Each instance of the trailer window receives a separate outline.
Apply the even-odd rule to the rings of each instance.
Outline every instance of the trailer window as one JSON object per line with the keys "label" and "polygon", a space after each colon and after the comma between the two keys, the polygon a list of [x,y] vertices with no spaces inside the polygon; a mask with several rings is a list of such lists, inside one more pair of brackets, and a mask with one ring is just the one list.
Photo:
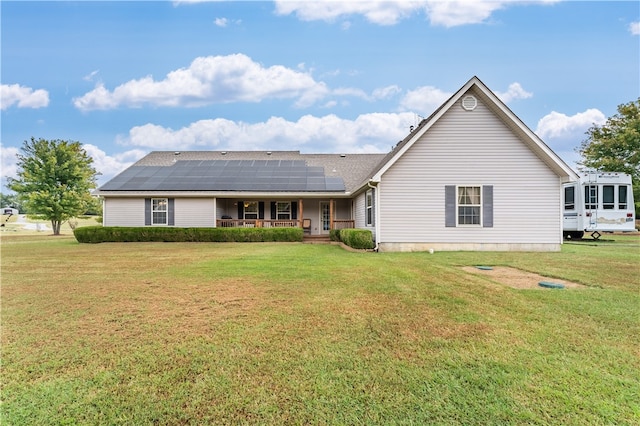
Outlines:
{"label": "trailer window", "polygon": [[598,187],[595,185],[586,185],[585,188],[585,209],[598,209]]}
{"label": "trailer window", "polygon": [[567,210],[574,210],[575,208],[575,187],[571,186],[569,187],[565,187],[564,192],[564,209]]}
{"label": "trailer window", "polygon": [[618,193],[618,208],[622,210],[626,210],[627,208],[627,186],[619,186]]}
{"label": "trailer window", "polygon": [[603,209],[614,209],[615,207],[614,192],[614,186],[612,185],[604,185],[603,188]]}

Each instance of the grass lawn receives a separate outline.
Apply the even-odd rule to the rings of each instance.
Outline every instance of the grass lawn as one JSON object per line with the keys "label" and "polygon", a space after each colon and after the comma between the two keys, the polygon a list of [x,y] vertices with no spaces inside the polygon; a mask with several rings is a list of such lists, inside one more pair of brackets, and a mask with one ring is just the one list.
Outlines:
{"label": "grass lawn", "polygon": [[[221,244],[145,243],[79,245],[72,236],[16,235],[2,232],[2,425],[65,424],[129,424],[134,425],[197,424],[463,424],[468,425],[541,424],[640,424],[640,236],[603,236],[603,242],[565,244],[561,253],[352,253],[335,246],[292,243],[225,243]],[[586,285],[584,289],[514,289],[461,269],[464,265],[508,266]]]}

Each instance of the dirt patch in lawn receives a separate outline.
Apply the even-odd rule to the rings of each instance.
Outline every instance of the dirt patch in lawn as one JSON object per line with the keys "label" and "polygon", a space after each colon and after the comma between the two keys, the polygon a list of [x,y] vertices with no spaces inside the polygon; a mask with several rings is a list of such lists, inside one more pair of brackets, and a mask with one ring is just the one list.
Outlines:
{"label": "dirt patch in lawn", "polygon": [[490,269],[480,269],[474,266],[467,266],[462,268],[466,272],[487,277],[491,280],[510,287],[520,289],[548,289],[539,285],[540,281],[562,284],[565,288],[576,289],[584,289],[588,287],[577,283],[559,279],[546,277],[538,274],[524,271],[514,268],[497,266]]}

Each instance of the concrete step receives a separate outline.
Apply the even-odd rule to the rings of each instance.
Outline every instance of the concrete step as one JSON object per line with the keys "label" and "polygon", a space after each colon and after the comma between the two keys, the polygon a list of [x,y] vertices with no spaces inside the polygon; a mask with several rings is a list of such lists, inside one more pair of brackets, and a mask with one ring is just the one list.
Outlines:
{"label": "concrete step", "polygon": [[303,238],[303,242],[306,243],[330,243],[331,241],[329,236],[327,235],[305,235]]}

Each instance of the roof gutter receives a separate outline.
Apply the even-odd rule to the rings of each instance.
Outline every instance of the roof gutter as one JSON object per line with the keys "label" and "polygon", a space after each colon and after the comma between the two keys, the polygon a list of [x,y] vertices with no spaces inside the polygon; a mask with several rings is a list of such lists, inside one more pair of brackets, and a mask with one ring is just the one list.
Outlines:
{"label": "roof gutter", "polygon": [[[372,181],[371,180],[367,182],[367,186],[372,189],[375,197],[374,202],[374,212],[375,222],[375,244],[374,251],[377,252],[379,251],[380,231],[380,226],[379,203],[379,195],[378,182]],[[372,182],[375,182],[376,185],[372,185]]]}

